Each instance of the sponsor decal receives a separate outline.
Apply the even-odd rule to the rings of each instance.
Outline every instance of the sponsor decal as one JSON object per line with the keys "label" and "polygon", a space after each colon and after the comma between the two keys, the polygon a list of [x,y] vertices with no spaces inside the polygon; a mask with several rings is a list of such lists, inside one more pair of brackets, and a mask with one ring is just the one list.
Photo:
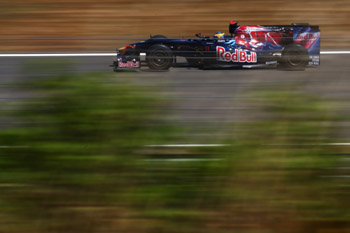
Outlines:
{"label": "sponsor decal", "polygon": [[319,38],[320,34],[319,32],[315,33],[303,33],[299,34],[295,40],[297,41],[306,40],[315,40]]}
{"label": "sponsor decal", "polygon": [[257,63],[257,54],[254,52],[248,52],[241,50],[236,49],[232,52],[230,52],[226,51],[224,47],[218,46],[216,48],[217,59],[220,61],[230,62],[249,63]]}
{"label": "sponsor decal", "polygon": [[309,65],[320,65],[320,56],[319,55],[315,55],[313,56],[309,56],[310,61],[309,59]]}
{"label": "sponsor decal", "polygon": [[277,64],[277,61],[266,61],[265,65],[266,64],[268,65]]}
{"label": "sponsor decal", "polygon": [[122,59],[118,59],[118,67],[121,68],[136,68],[140,67],[140,62],[135,60],[135,59],[132,61],[123,62]]}
{"label": "sponsor decal", "polygon": [[313,33],[302,33],[297,36],[295,40],[296,43],[299,43],[303,44],[306,49],[310,49],[316,42],[319,38],[320,36],[320,32],[315,32]]}

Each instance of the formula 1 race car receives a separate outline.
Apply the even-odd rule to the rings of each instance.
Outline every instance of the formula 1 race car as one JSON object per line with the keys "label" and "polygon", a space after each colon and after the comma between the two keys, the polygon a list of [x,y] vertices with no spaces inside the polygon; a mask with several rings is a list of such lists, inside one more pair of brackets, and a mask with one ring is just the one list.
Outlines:
{"label": "formula 1 race car", "polygon": [[[316,66],[320,65],[320,31],[318,26],[312,26],[305,23],[286,25],[263,26],[257,25],[246,25],[238,26],[236,21],[231,21],[229,28],[230,35],[226,35],[222,32],[218,32],[212,37],[206,37],[196,33],[197,39],[169,39],[162,35],[154,36],[145,41],[131,44],[117,50],[117,59],[113,64],[114,71],[131,70],[137,70],[141,68],[141,64],[146,64],[152,70],[167,70],[171,67],[179,67],[177,60],[178,57],[183,57],[185,62],[182,66],[201,68],[218,68],[245,67],[249,68],[267,66],[281,66],[293,69],[302,69],[308,66]],[[140,57],[144,56],[144,62]]]}

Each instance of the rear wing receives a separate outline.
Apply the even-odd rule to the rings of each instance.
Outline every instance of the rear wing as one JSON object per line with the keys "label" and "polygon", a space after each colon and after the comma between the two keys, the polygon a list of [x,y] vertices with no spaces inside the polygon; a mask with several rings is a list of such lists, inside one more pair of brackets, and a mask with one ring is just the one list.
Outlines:
{"label": "rear wing", "polygon": [[294,23],[291,25],[273,25],[275,26],[267,25],[263,25],[261,26],[267,29],[267,31],[274,32],[278,32],[282,33],[282,37],[286,37],[285,40],[288,43],[297,43],[303,45],[308,51],[310,55],[315,55],[320,54],[320,33],[319,26],[316,26],[310,25],[306,23]]}

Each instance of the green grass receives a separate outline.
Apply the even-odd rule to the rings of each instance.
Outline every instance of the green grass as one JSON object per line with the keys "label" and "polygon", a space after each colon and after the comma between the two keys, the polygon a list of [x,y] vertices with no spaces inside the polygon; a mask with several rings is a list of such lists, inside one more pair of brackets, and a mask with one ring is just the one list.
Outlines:
{"label": "green grass", "polygon": [[[254,100],[268,116],[258,121],[236,125],[227,125],[227,129],[233,127],[236,135],[229,135],[222,143],[228,146],[215,148],[186,149],[187,154],[203,154],[208,158],[215,158],[220,160],[182,163],[170,162],[151,162],[147,160],[156,154],[156,149],[144,148],[149,144],[172,143],[173,133],[182,131],[175,126],[158,124],[166,113],[161,110],[169,104],[165,98],[157,95],[157,91],[135,86],[130,82],[111,81],[110,75],[94,73],[75,75],[65,74],[19,86],[33,94],[32,98],[16,104],[16,108],[5,112],[16,119],[16,127],[0,131],[0,144],[23,147],[1,148],[0,153],[0,200],[1,232],[100,232],[106,230],[113,232],[274,232],[316,232],[324,230],[335,232],[348,229],[344,223],[349,217],[346,206],[348,202],[348,188],[342,188],[342,181],[322,178],[335,172],[329,168],[336,166],[335,148],[318,145],[331,142],[336,129],[334,125],[335,121],[327,105],[321,100],[303,93],[294,93],[282,90],[276,91],[253,92]],[[337,227],[333,225],[337,223],[342,223]]]}

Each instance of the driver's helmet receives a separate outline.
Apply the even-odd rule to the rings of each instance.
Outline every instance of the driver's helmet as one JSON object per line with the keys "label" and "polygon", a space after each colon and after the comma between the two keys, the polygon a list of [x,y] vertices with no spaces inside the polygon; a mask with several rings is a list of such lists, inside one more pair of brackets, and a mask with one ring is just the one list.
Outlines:
{"label": "driver's helmet", "polygon": [[225,37],[225,33],[221,32],[216,32],[213,37],[216,38],[220,39],[224,39]]}

